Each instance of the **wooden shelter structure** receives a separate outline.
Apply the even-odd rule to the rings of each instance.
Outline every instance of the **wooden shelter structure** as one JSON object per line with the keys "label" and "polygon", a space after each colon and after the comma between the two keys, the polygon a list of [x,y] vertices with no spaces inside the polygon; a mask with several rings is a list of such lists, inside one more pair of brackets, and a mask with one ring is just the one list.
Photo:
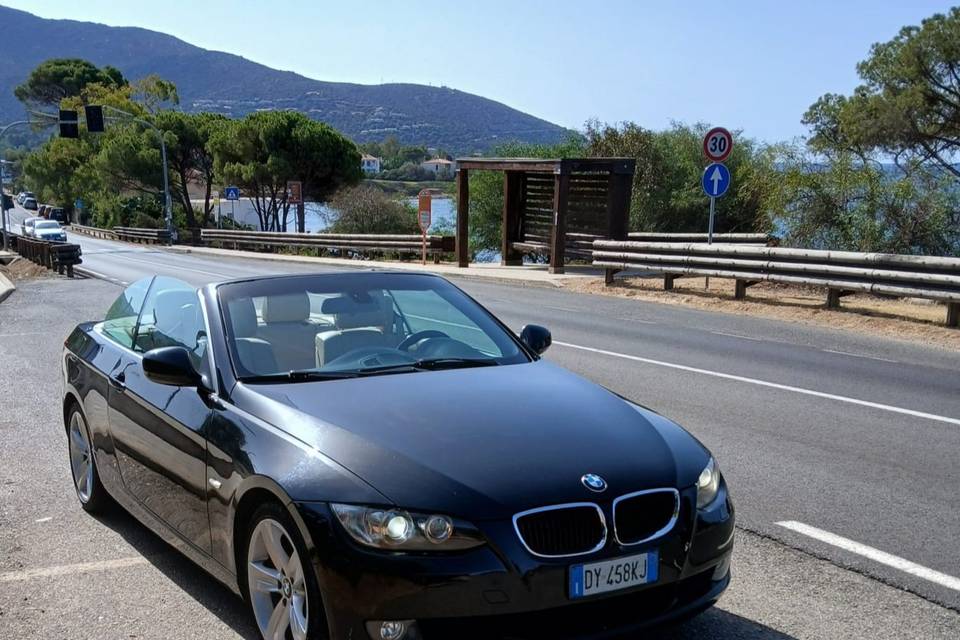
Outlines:
{"label": "wooden shelter structure", "polygon": [[563,273],[565,256],[572,255],[590,258],[594,239],[627,240],[627,235],[635,160],[626,158],[542,159],[528,158],[459,158],[457,162],[457,196],[456,253],[459,268],[469,265],[469,172],[475,170],[504,172],[504,198],[501,252],[501,265],[520,265],[525,253],[549,254],[549,269],[551,273]]}

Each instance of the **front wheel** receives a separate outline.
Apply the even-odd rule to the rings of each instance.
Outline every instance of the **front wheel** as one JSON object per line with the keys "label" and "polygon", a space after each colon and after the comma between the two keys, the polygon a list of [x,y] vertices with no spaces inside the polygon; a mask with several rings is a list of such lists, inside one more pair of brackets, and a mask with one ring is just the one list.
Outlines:
{"label": "front wheel", "polygon": [[246,593],[258,629],[265,640],[326,640],[328,636],[317,582],[304,545],[290,517],[280,505],[270,503],[262,506],[255,512],[248,530],[245,555]]}
{"label": "front wheel", "polygon": [[78,406],[74,405],[69,414],[67,425],[68,442],[70,461],[73,480],[77,495],[83,509],[92,513],[101,513],[107,510],[111,504],[111,499],[101,482],[94,457],[92,442],[89,431],[82,413]]}

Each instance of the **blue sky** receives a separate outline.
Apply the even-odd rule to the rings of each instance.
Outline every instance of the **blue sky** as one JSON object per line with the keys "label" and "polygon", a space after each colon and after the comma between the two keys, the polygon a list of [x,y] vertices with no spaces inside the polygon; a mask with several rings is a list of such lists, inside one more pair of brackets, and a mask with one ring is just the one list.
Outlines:
{"label": "blue sky", "polygon": [[372,0],[284,0],[266,1],[169,0],[118,2],[114,0],[0,0],[4,4],[50,18],[66,18],[148,28],[168,33],[205,48],[232,52],[275,68],[291,70],[316,79],[365,83],[408,82],[450,86],[497,100],[568,127],[580,128],[589,117],[611,122],[629,120],[657,130],[673,121],[701,121],[744,130],[747,135],[770,142],[804,134],[800,119],[806,108],[824,92],[849,92],[857,83],[855,64],[866,56],[872,43],[891,39],[901,27],[950,8],[948,3],[923,0],[743,1],[541,0],[482,0],[470,3]]}

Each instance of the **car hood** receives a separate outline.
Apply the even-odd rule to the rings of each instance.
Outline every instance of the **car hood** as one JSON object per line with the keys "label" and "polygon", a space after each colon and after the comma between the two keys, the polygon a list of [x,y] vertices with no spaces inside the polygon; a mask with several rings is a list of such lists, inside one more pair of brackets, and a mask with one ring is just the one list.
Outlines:
{"label": "car hood", "polygon": [[[411,509],[447,513],[476,519],[497,518],[533,507],[582,500],[611,500],[618,495],[646,488],[688,486],[705,461],[707,455],[697,441],[673,424],[561,368],[542,360],[527,364],[378,376],[365,378],[278,385],[239,385],[238,396],[251,412],[299,437],[352,471],[398,505]],[[609,488],[601,494],[589,491],[580,481],[589,472],[605,478]],[[678,447],[698,454],[693,466],[676,463],[675,451]]]}

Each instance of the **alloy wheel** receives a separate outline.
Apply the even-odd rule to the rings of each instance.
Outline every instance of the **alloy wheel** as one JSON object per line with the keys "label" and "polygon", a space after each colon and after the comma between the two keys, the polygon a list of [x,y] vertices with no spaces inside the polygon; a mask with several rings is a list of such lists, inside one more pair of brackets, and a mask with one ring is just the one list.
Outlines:
{"label": "alloy wheel", "polygon": [[292,539],[282,524],[271,518],[265,518],[257,523],[250,538],[247,555],[247,569],[248,591],[255,619],[263,637],[268,640],[306,640],[309,611],[303,565]]}
{"label": "alloy wheel", "polygon": [[83,418],[78,411],[74,411],[70,417],[69,428],[69,447],[71,466],[74,482],[79,499],[85,504],[90,500],[94,486],[94,465],[92,457],[92,448],[89,441],[88,432]]}

